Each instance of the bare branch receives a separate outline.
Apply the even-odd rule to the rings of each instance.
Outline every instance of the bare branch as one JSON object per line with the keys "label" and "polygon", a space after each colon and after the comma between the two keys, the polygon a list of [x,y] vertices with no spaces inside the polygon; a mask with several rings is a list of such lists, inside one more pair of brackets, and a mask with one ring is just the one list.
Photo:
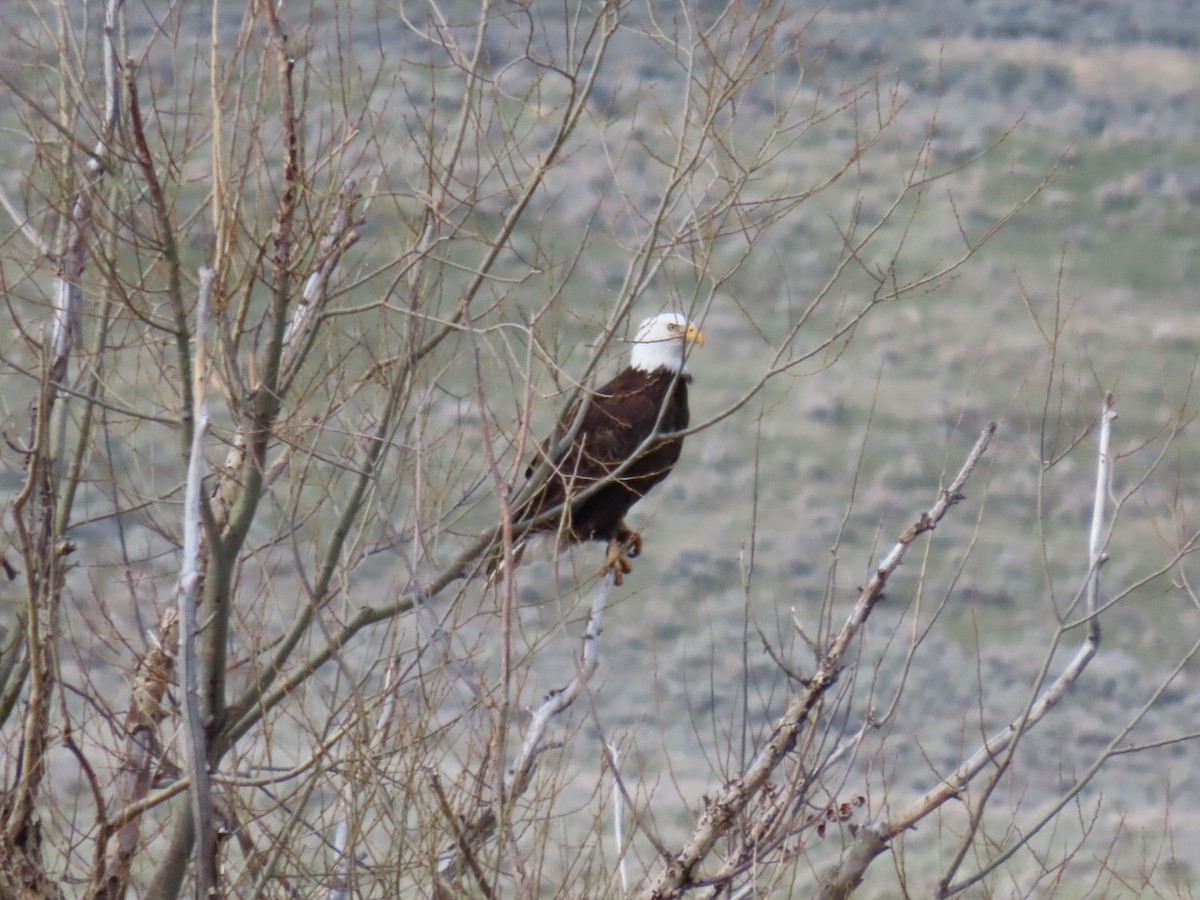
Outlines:
{"label": "bare branch", "polygon": [[191,782],[189,793],[191,815],[196,836],[197,897],[208,897],[218,884],[219,868],[216,853],[213,809],[210,785],[197,651],[199,628],[197,613],[203,561],[201,547],[204,531],[201,515],[203,492],[203,474],[206,468],[204,448],[210,422],[207,402],[209,309],[216,272],[208,267],[201,269],[194,335],[194,384],[192,393],[194,402],[192,442],[187,471],[187,484],[184,507],[182,560],[177,595],[179,628],[181,685],[184,698],[182,724],[187,772]]}

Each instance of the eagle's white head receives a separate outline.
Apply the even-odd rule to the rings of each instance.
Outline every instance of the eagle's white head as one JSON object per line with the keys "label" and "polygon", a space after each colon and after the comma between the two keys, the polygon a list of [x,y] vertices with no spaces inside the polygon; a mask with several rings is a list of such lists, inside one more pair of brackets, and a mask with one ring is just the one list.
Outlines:
{"label": "eagle's white head", "polygon": [[667,312],[644,320],[639,326],[633,344],[630,361],[631,367],[648,372],[661,368],[687,374],[686,357],[687,344],[704,345],[704,337],[701,331],[682,314]]}

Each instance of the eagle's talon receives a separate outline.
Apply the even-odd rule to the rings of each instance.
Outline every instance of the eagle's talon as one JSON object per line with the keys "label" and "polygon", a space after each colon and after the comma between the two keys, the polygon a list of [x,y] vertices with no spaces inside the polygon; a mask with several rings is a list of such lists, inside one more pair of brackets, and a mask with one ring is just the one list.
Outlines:
{"label": "eagle's talon", "polygon": [[624,552],[625,546],[620,538],[614,538],[609,540],[607,547],[605,564],[601,571],[602,576],[612,573],[614,586],[621,586],[623,582],[623,576],[632,572],[633,567],[629,557],[637,554]]}
{"label": "eagle's talon", "polygon": [[639,557],[643,550],[643,541],[640,533],[628,528],[622,521],[616,539],[625,557],[631,559]]}

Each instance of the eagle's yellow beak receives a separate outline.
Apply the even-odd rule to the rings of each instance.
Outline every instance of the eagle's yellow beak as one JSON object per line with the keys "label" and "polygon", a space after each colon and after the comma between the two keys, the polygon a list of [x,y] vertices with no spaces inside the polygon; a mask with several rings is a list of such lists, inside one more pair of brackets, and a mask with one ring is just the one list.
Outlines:
{"label": "eagle's yellow beak", "polygon": [[705,341],[703,333],[693,324],[688,324],[685,336],[685,343],[692,343],[698,346],[703,346]]}

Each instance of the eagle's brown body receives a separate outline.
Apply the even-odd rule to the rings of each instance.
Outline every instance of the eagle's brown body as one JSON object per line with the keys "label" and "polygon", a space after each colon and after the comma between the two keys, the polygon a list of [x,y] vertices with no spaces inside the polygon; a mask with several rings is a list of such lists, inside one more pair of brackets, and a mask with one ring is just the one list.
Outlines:
{"label": "eagle's brown body", "polygon": [[[662,368],[649,373],[629,367],[591,396],[576,438],[560,456],[542,487],[523,505],[514,518],[520,521],[531,519],[554,507],[562,507],[561,514],[531,527],[530,532],[555,532],[563,546],[586,541],[623,541],[628,532],[622,519],[633,505],[668,475],[680,456],[683,437],[654,440],[631,461],[657,421],[659,435],[685,430],[689,423],[687,392],[690,376]],[[574,505],[565,502],[611,475],[630,460],[619,476]],[[575,421],[577,407],[570,408],[560,424],[560,433],[566,433]],[[529,478],[537,468],[536,463],[525,473]]]}

